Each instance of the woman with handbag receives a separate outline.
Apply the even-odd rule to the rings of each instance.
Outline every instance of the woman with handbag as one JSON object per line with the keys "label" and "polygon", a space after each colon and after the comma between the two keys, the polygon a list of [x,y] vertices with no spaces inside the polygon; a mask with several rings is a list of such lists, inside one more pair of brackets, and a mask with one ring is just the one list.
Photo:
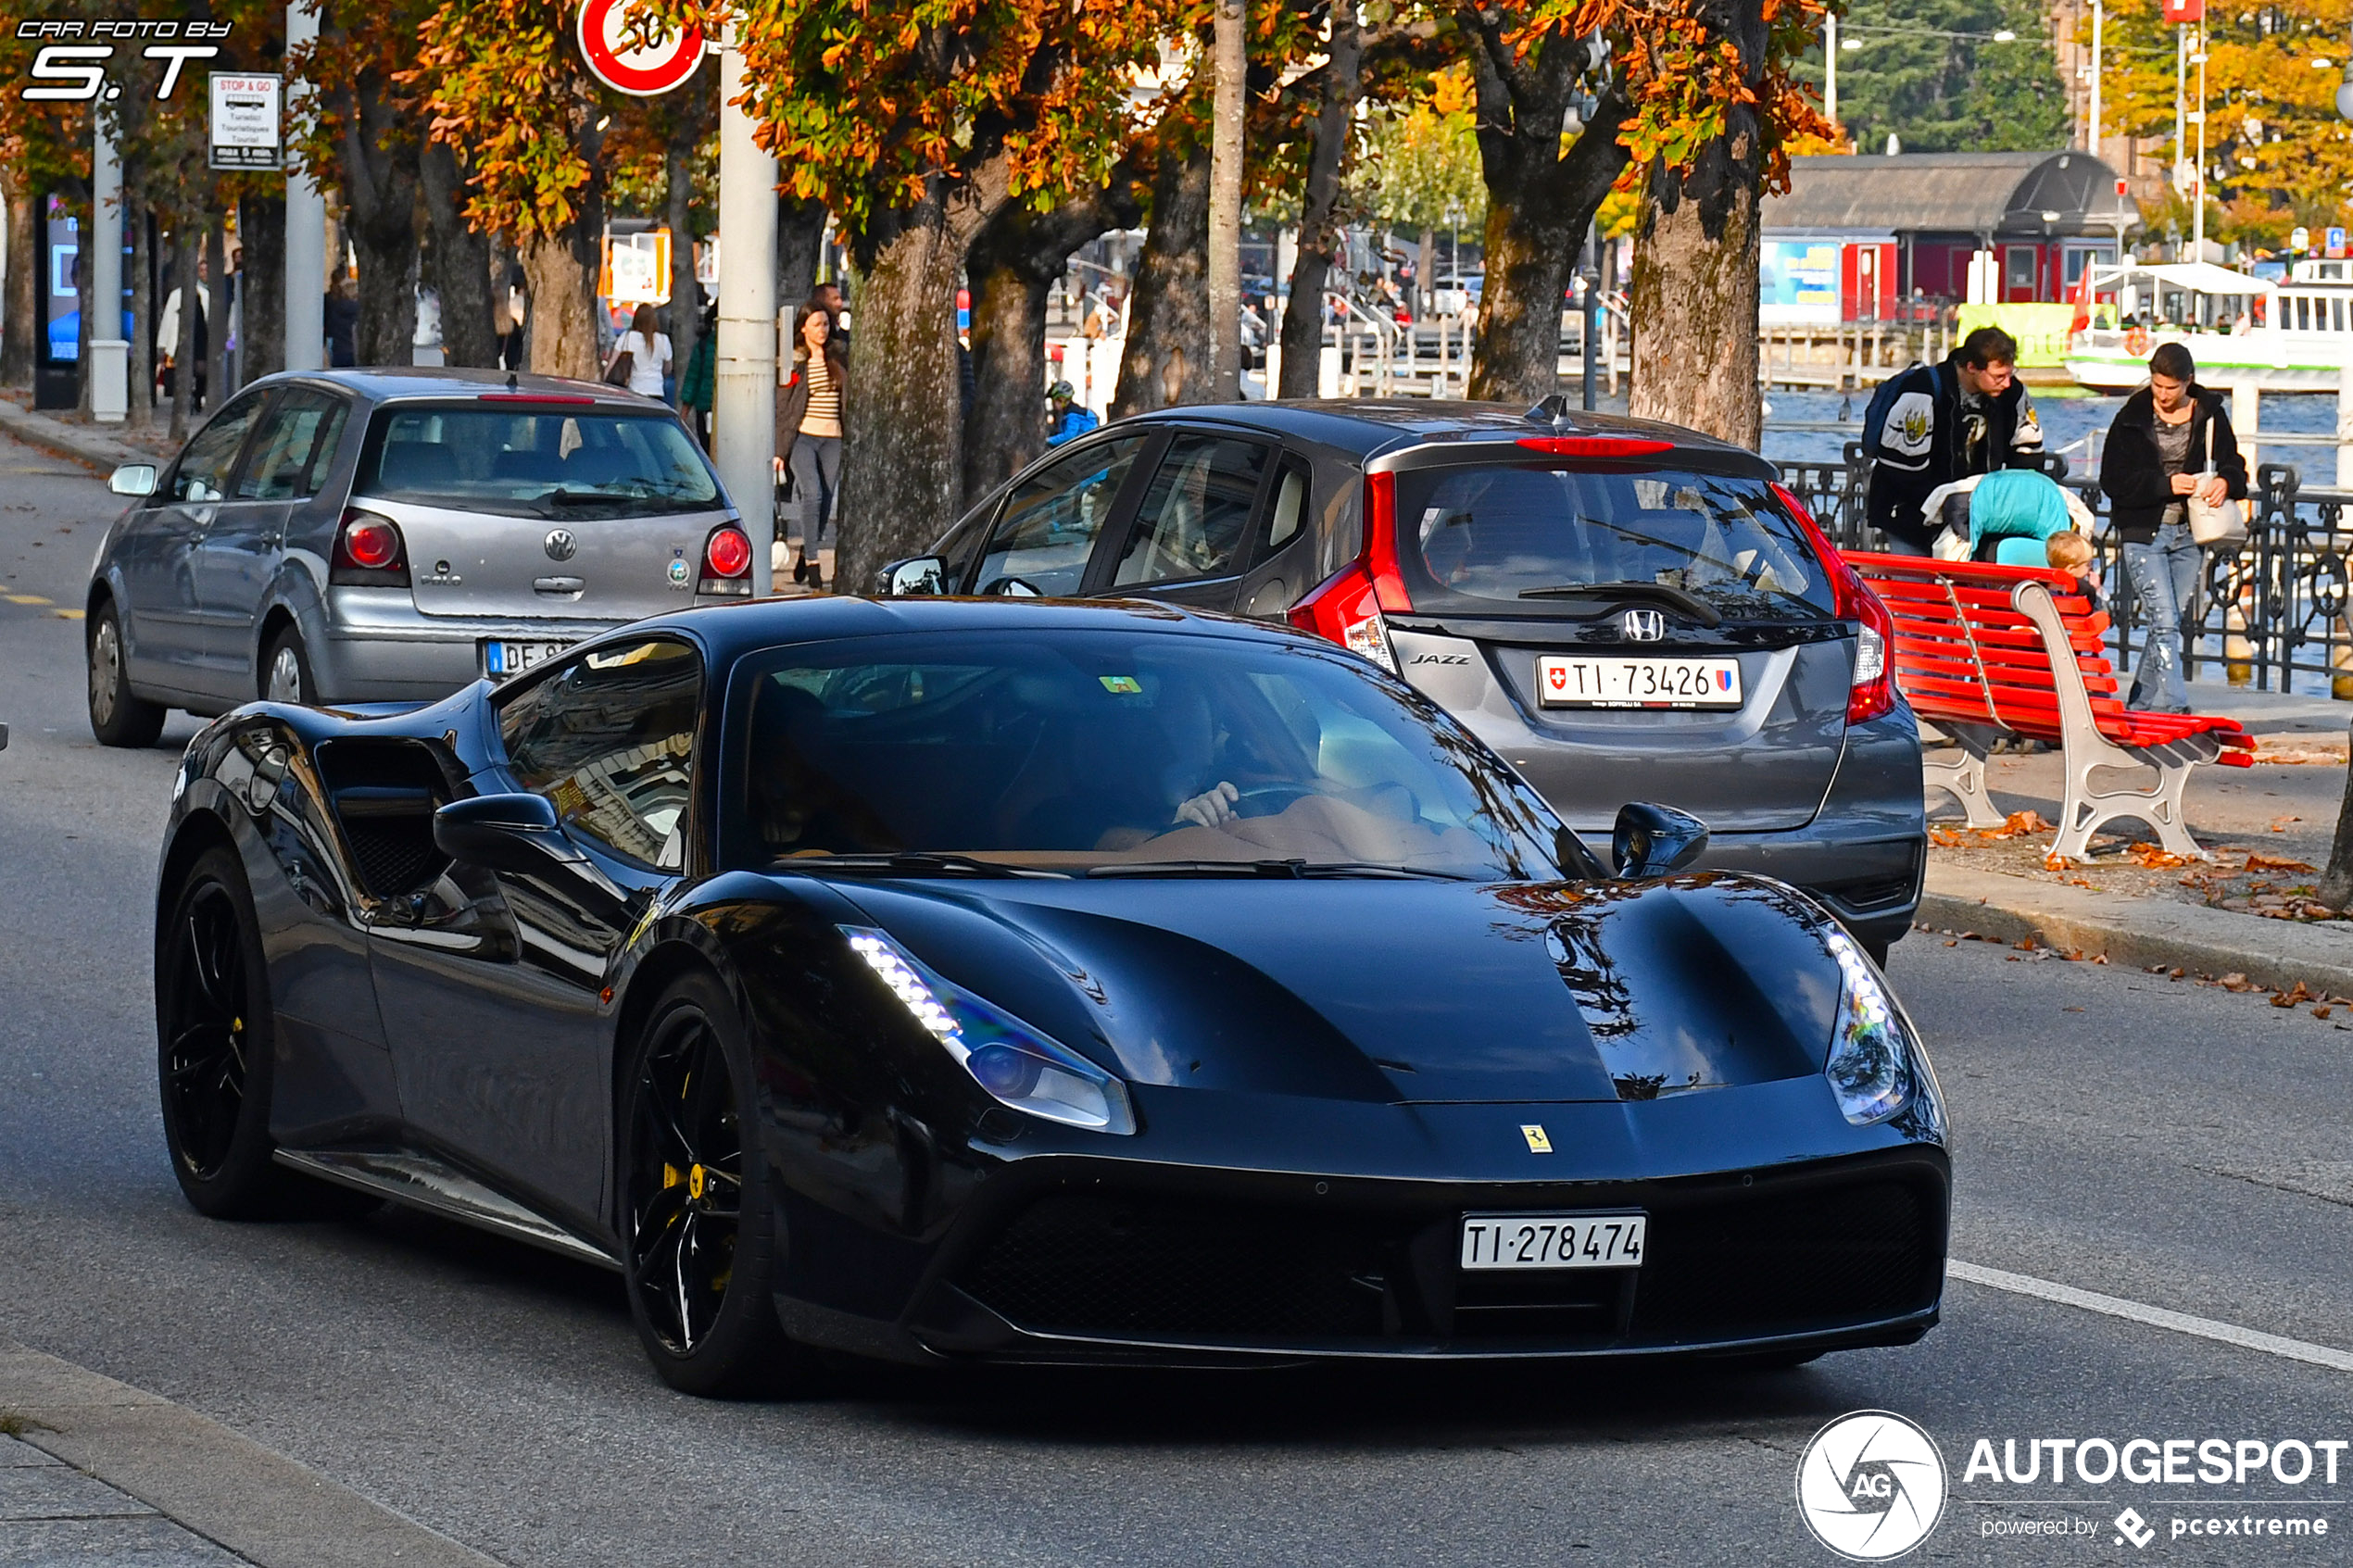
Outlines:
{"label": "woman with handbag", "polygon": [[822,567],[812,557],[820,549],[832,517],[838,483],[842,441],[843,389],[848,367],[828,309],[813,300],[799,308],[794,324],[792,374],[777,397],[775,433],[776,473],[780,482],[788,471],[802,511],[800,547],[792,570],[795,583],[823,588]]}
{"label": "woman with handbag", "polygon": [[2100,470],[2100,487],[2109,499],[2112,521],[2121,538],[2124,571],[2147,631],[2127,700],[2128,707],[2163,712],[2187,712],[2184,632],[2196,621],[2196,601],[2208,546],[2234,547],[2245,539],[2244,501],[2248,493],[2247,471],[2228,417],[2223,395],[2196,384],[2192,355],[2179,343],[2161,344],[2149,358],[2150,384],[2128,398],[2110,427]]}
{"label": "woman with handbag", "polygon": [[609,384],[624,386],[631,392],[659,399],[662,397],[665,377],[671,372],[672,344],[667,334],[660,332],[656,313],[651,304],[639,304],[634,313],[631,329],[616,341],[611,358],[608,360],[603,380]]}

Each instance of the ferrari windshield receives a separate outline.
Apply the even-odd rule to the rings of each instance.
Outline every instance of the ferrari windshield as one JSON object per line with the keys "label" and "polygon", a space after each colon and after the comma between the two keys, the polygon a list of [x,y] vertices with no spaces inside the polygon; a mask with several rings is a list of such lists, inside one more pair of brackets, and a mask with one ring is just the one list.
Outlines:
{"label": "ferrari windshield", "polygon": [[842,866],[921,872],[951,857],[964,872],[1019,868],[1095,875],[1418,874],[1493,880],[1554,878],[1551,823],[1534,795],[1444,717],[1340,653],[1233,637],[1088,631],[875,637],[782,651],[751,660],[729,710],[743,726],[741,806],[730,859],[749,866],[830,857]]}

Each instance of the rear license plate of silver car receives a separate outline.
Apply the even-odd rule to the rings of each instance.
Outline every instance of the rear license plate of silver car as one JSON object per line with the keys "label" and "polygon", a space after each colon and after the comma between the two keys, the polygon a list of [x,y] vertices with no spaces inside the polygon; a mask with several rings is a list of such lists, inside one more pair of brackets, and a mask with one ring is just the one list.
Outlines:
{"label": "rear license plate of silver car", "polygon": [[571,645],[565,641],[484,639],[480,644],[479,654],[481,673],[495,681],[502,681],[527,670],[564,650]]}

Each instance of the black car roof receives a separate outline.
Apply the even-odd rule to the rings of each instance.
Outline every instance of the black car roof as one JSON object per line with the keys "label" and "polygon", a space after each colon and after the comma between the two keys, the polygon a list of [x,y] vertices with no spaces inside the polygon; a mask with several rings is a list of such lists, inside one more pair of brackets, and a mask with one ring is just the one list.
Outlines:
{"label": "black car roof", "polygon": [[542,394],[571,398],[589,397],[619,408],[643,410],[662,408],[665,405],[615,386],[580,380],[486,370],[417,366],[281,372],[257,381],[256,385],[304,383],[331,384],[356,394],[371,402],[437,397],[472,397],[486,393]]}
{"label": "black car roof", "polygon": [[1282,626],[1144,600],[1098,599],[1078,600],[913,596],[881,599],[832,596],[785,599],[761,599],[695,608],[634,623],[614,635],[631,636],[667,630],[690,632],[710,648],[715,665],[762,648],[801,642],[894,633],[1099,630],[1220,636],[1268,643],[1306,642],[1327,651],[1331,645]]}
{"label": "black car roof", "polygon": [[1531,419],[1526,407],[1502,403],[1396,398],[1370,399],[1262,400],[1169,408],[1140,415],[1122,424],[1177,420],[1229,423],[1339,449],[1361,459],[1414,445],[1456,442],[1508,443],[1529,435],[1624,434],[1672,441],[1677,446],[1718,457],[1762,461],[1751,450],[1683,427],[1605,413],[1568,410],[1556,420]]}

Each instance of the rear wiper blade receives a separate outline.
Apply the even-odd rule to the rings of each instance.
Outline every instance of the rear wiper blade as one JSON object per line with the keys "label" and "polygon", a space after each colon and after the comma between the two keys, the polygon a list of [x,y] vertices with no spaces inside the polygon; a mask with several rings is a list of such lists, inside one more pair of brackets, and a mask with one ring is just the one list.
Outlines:
{"label": "rear wiper blade", "polygon": [[1702,625],[1711,627],[1720,624],[1724,618],[1712,605],[1684,590],[1665,584],[1629,582],[1604,583],[1572,583],[1520,591],[1517,596],[1522,599],[1599,597],[1617,599],[1649,599],[1673,607]]}
{"label": "rear wiper blade", "polygon": [[1177,860],[1110,863],[1090,868],[1086,874],[1092,877],[1188,876],[1283,879],[1300,879],[1321,876],[1370,876],[1390,878],[1461,880],[1453,873],[1377,863],[1354,862],[1312,862],[1300,859],[1244,860]]}
{"label": "rear wiper blade", "polygon": [[549,492],[541,497],[543,501],[558,505],[620,504],[636,497],[598,491],[572,491],[560,488]]}
{"label": "rear wiper blade", "polygon": [[776,862],[780,870],[837,870],[849,872],[875,872],[912,875],[933,875],[961,873],[992,877],[1068,879],[1068,872],[1008,865],[962,854],[925,852],[901,852],[886,854],[861,854],[789,857]]}

